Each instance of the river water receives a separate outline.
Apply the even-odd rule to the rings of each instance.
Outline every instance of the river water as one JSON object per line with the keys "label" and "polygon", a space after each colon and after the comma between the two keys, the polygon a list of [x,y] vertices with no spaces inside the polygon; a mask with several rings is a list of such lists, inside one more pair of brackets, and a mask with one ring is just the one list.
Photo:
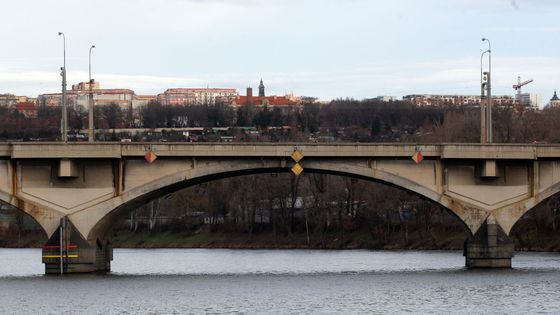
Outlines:
{"label": "river water", "polygon": [[461,252],[433,251],[378,251],[356,250],[333,251],[305,250],[232,250],[208,249],[115,249],[111,274],[102,275],[82,275],[44,276],[40,249],[0,249],[0,314],[139,314],[214,314],[218,313],[245,314],[340,314],[451,313],[474,314],[478,313],[560,313],[560,254],[546,253],[518,253],[513,261],[514,268],[510,270],[466,270]]}

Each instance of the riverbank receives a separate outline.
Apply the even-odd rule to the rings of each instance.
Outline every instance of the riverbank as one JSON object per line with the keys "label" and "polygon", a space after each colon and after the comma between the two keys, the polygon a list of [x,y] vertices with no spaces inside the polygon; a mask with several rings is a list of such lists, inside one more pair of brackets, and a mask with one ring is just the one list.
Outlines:
{"label": "riverbank", "polygon": [[150,233],[146,232],[134,233],[127,231],[120,231],[112,235],[111,240],[115,248],[225,248],[248,249],[376,249],[382,249],[455,250],[463,249],[463,243],[466,238],[462,233],[451,235],[420,236],[419,233],[411,233],[406,241],[403,237],[388,237],[376,238],[370,233],[362,231],[349,232],[344,234],[338,233],[326,233],[320,237],[310,237],[308,243],[307,234],[277,235],[270,233],[261,233],[252,235],[246,234],[201,232],[196,234],[187,234],[167,232]]}
{"label": "riverbank", "polygon": [[47,240],[42,231],[32,231],[19,234],[15,234],[7,236],[0,236],[0,248],[40,248],[45,244]]}
{"label": "riverbank", "polygon": [[[109,238],[115,248],[218,248],[241,249],[359,249],[398,250],[402,249],[419,250],[462,250],[464,242],[468,235],[464,232],[439,231],[435,230],[430,233],[415,231],[411,232],[405,240],[401,232],[391,233],[379,236],[367,231],[355,231],[343,233],[325,233],[319,237],[315,235],[310,236],[309,243],[305,233],[295,233],[291,235],[275,235],[270,232],[254,234],[213,232],[201,230],[196,233],[187,233],[167,231],[155,232],[142,231],[132,232],[125,230],[121,230],[112,233]],[[554,252],[560,252],[560,238],[551,231],[538,234],[535,231],[511,236],[515,243],[515,251]],[[27,233],[18,237],[0,238],[0,247],[9,248],[41,248],[47,241],[41,233]]]}

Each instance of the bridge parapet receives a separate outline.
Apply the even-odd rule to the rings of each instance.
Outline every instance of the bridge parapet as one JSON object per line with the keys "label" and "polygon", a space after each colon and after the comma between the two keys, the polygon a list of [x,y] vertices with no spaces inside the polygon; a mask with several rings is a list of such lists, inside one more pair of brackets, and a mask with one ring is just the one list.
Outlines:
{"label": "bridge parapet", "polygon": [[102,143],[87,144],[83,143],[70,143],[66,144],[60,143],[36,143],[30,142],[28,143],[18,143],[10,144],[11,148],[9,157],[13,159],[42,159],[65,158],[83,159],[88,158],[95,158],[99,159],[112,158],[122,158],[120,144]]}
{"label": "bridge parapet", "polygon": [[0,158],[5,157],[11,157],[12,145],[8,144],[0,144]]}
{"label": "bridge parapet", "polygon": [[310,157],[382,157],[409,158],[418,150],[422,151],[423,156],[427,158],[454,159],[494,159],[517,160],[533,160],[541,158],[560,158],[560,145],[490,144],[424,144],[402,143],[345,143],[323,144],[301,143],[165,143],[116,143],[112,142],[98,143],[25,142],[0,144],[0,157],[17,159],[66,158],[121,158],[125,157],[142,156],[149,150],[153,151],[159,156],[189,156],[222,157],[226,156],[237,157],[245,156],[266,157],[289,157],[296,147]]}
{"label": "bridge parapet", "polygon": [[[441,157],[443,159],[478,159],[497,160],[501,159],[518,160],[533,160],[538,158],[537,146],[528,145],[486,145],[458,144],[447,144],[445,145],[441,145],[442,150]],[[545,152],[552,154],[556,154],[557,157],[560,153],[560,146],[548,147],[551,148]]]}

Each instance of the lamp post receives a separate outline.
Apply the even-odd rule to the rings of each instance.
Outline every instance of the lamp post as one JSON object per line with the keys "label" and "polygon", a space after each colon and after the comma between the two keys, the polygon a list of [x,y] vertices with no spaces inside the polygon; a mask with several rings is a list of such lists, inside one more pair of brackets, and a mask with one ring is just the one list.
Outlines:
{"label": "lamp post", "polygon": [[488,42],[488,50],[487,50],[489,58],[489,65],[487,77],[486,88],[487,91],[486,95],[487,99],[486,114],[486,143],[492,143],[492,106],[491,83],[491,45],[490,40],[486,38],[482,38],[482,41]]}
{"label": "lamp post", "polygon": [[483,58],[485,54],[489,52],[487,49],[486,51],[482,52],[481,56],[480,65],[480,69],[481,97],[480,101],[481,117],[481,133],[480,138],[481,143],[486,143],[487,124],[486,123],[486,111],[487,105],[485,101],[485,95],[486,83],[484,79],[483,70]]}
{"label": "lamp post", "polygon": [[63,142],[67,142],[68,138],[67,137],[67,129],[68,125],[67,120],[67,101],[66,88],[67,84],[66,79],[66,61],[65,38],[65,34],[61,32],[58,32],[59,37],[61,34],[63,38],[63,54],[64,52],[63,67],[61,68],[62,84],[62,125],[61,130],[62,136],[61,138]]}
{"label": "lamp post", "polygon": [[93,102],[92,87],[93,81],[91,77],[91,53],[93,48],[95,48],[95,45],[91,45],[89,49],[89,81],[88,108],[89,111],[88,116],[89,125],[88,132],[88,138],[89,142],[94,142],[95,140],[94,127],[94,107]]}

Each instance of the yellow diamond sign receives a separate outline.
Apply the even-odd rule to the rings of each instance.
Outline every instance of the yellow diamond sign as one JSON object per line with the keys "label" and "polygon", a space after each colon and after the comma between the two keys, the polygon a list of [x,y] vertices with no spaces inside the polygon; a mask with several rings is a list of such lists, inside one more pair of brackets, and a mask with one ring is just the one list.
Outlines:
{"label": "yellow diamond sign", "polygon": [[296,163],[291,169],[292,172],[297,176],[299,176],[303,171],[303,167],[298,163]]}
{"label": "yellow diamond sign", "polygon": [[291,156],[293,160],[297,163],[298,162],[304,157],[302,153],[300,151],[296,150],[292,153],[292,155]]}

